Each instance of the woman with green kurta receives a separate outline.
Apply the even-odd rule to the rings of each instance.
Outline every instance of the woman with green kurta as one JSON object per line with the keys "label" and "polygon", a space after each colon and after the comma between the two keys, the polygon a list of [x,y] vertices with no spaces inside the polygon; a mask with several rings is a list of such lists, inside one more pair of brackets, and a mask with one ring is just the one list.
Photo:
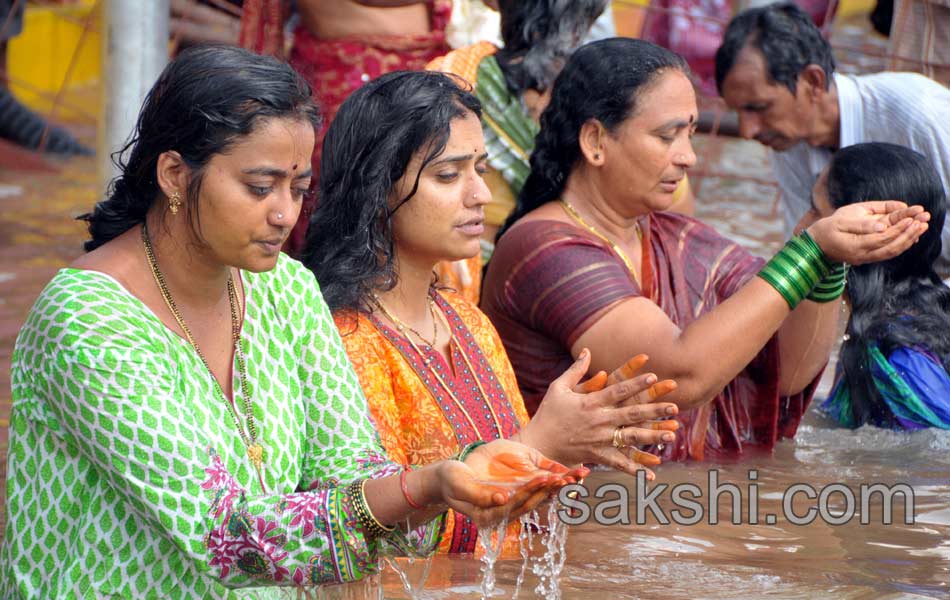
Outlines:
{"label": "woman with green kurta", "polygon": [[[0,560],[0,598],[233,598],[245,587],[310,586],[356,580],[375,569],[379,549],[426,553],[437,547],[447,507],[489,524],[533,508],[560,486],[586,473],[584,469],[570,471],[520,444],[503,441],[468,446],[454,459],[406,472],[386,459],[369,419],[365,401],[315,280],[301,265],[280,254],[309,183],[315,113],[308,86],[284,63],[235,48],[211,47],[187,51],[169,65],[148,96],[109,197],[90,214],[87,253],[55,276],[36,302],[18,338],[13,357],[13,402],[8,463],[7,530]],[[253,591],[257,598],[278,594],[273,589]],[[509,475],[503,486],[492,474],[503,471]]]}

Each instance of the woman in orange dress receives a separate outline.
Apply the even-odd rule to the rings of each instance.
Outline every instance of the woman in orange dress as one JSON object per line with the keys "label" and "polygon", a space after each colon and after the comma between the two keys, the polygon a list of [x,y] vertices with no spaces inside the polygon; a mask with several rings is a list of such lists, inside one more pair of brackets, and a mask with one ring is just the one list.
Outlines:
{"label": "woman in orange dress", "polygon": [[[432,270],[441,260],[457,260],[477,254],[489,193],[481,176],[486,160],[477,99],[444,73],[404,72],[385,75],[356,92],[343,104],[327,134],[321,168],[321,203],[309,231],[304,261],[316,274],[366,394],[385,449],[395,462],[426,465],[474,441],[508,438],[520,441],[565,464],[600,463],[632,473],[642,468],[625,447],[674,441],[675,421],[651,422],[677,414],[673,404],[652,402],[655,397],[676,387],[648,373],[602,389],[609,378],[603,372],[583,386],[577,386],[591,359],[587,352],[552,385],[534,420],[529,421],[507,355],[491,323],[475,305],[437,284]],[[454,515],[443,538],[443,549],[455,552],[474,552],[478,531],[467,517]]]}

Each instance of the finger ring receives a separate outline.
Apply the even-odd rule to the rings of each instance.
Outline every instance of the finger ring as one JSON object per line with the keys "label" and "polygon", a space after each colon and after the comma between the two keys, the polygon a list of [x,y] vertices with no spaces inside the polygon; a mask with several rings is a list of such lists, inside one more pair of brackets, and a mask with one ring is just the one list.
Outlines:
{"label": "finger ring", "polygon": [[613,436],[613,440],[612,445],[619,450],[625,447],[622,435],[623,426],[617,426],[614,431]]}

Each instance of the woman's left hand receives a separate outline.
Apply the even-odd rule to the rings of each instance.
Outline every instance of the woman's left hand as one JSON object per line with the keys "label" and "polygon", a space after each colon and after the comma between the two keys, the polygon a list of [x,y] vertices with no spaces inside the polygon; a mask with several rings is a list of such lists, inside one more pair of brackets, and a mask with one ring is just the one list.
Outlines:
{"label": "woman's left hand", "polygon": [[831,216],[819,220],[806,228],[829,260],[835,262],[844,262],[855,265],[886,260],[899,255],[912,245],[928,228],[929,214],[920,206],[910,206],[898,201],[871,201],[847,205],[837,209]]}
{"label": "woman's left hand", "polygon": [[570,469],[543,456],[538,450],[510,440],[496,440],[479,447],[469,454],[464,463],[459,461],[447,461],[441,464],[440,476],[442,501],[455,511],[468,516],[480,526],[494,525],[506,517],[510,522],[536,507],[563,486],[579,481],[589,473],[589,469],[582,467]]}
{"label": "woman's left hand", "polygon": [[517,440],[539,449],[542,453],[566,464],[597,463],[635,475],[638,470],[645,470],[649,479],[656,477],[646,465],[654,466],[660,463],[659,457],[636,450],[635,446],[674,442],[678,422],[664,419],[679,413],[676,404],[655,401],[660,397],[676,389],[676,383],[670,380],[659,382],[654,374],[635,375],[648,358],[639,354],[609,376],[602,371],[580,386],[579,381],[589,367],[590,355],[586,348],[571,367],[550,386],[534,417],[518,434]]}

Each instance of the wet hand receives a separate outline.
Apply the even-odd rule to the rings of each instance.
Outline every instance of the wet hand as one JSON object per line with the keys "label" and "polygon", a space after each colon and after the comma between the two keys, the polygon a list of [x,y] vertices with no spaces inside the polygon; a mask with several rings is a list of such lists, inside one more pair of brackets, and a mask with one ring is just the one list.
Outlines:
{"label": "wet hand", "polygon": [[659,421],[678,414],[678,407],[672,403],[656,402],[659,398],[677,388],[675,382],[668,380],[659,382],[653,373],[636,374],[648,360],[645,355],[637,355],[610,375],[600,372],[583,384],[577,384],[589,366],[590,356],[586,348],[574,364],[560,377],[552,383],[534,418],[520,433],[520,441],[538,448],[546,454],[566,464],[597,463],[632,474],[645,469],[650,480],[656,477],[648,467],[661,463],[659,457],[637,450],[635,446],[673,442],[679,425],[676,421]]}
{"label": "wet hand", "polygon": [[831,216],[818,220],[807,229],[829,260],[835,262],[845,262],[855,265],[886,260],[901,254],[922,236],[929,227],[930,214],[920,206],[910,206],[898,201],[871,201],[844,206],[836,210]]}
{"label": "wet hand", "polygon": [[509,522],[532,510],[565,485],[579,481],[588,474],[589,470],[583,467],[570,469],[545,457],[536,449],[508,440],[496,440],[475,449],[464,461],[447,461],[442,464],[440,474],[442,498],[445,503],[454,510],[468,516],[481,527],[492,526],[507,517]]}

